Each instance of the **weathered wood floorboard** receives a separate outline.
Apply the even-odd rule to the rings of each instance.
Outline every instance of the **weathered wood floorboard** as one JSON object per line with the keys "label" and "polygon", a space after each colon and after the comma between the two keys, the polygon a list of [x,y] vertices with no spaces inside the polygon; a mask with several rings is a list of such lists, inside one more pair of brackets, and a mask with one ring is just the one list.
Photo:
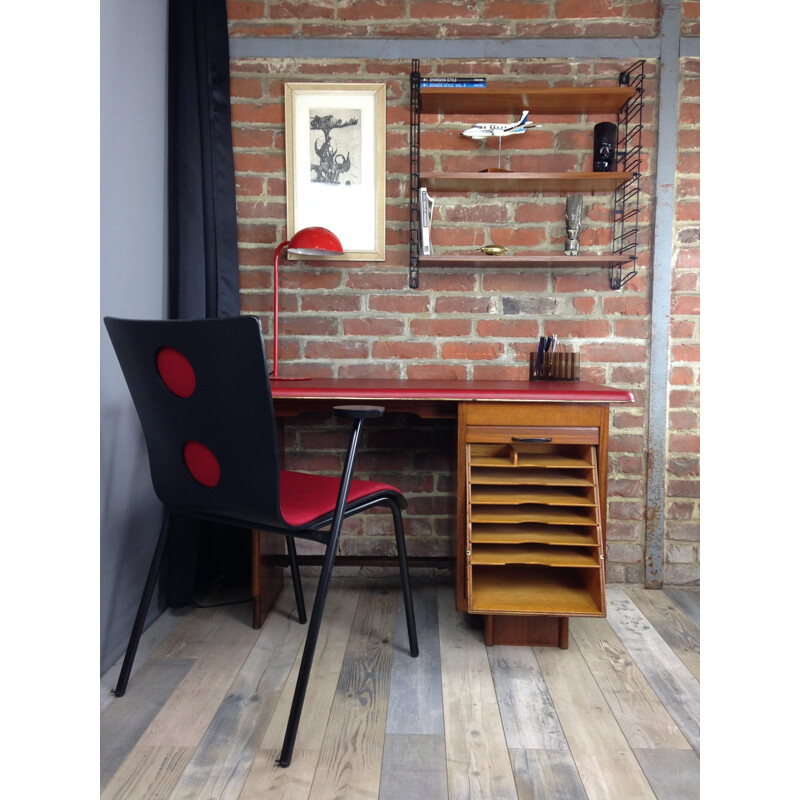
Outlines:
{"label": "weathered wood floorboard", "polygon": [[479,630],[467,624],[467,615],[455,610],[451,588],[440,586],[438,611],[440,626],[440,645],[449,797],[454,798],[490,798],[494,800],[517,799],[514,778],[486,650]]}
{"label": "weathered wood floorboard", "polygon": [[387,734],[420,734],[443,735],[444,731],[442,702],[441,669],[436,587],[422,587],[414,593],[415,616],[420,653],[415,659],[410,656],[408,645],[408,635],[402,594],[398,593],[398,608],[395,635],[395,645],[388,705]]}
{"label": "weathered wood floorboard", "polygon": [[311,791],[313,798],[343,798],[376,797],[379,792],[387,713],[397,607],[394,590],[365,587],[361,593],[330,714]]}
{"label": "weathered wood floorboard", "polygon": [[[484,647],[480,619],[455,611],[451,585],[414,587],[421,654],[416,660],[409,657],[402,598],[396,582],[343,579],[331,586],[293,760],[288,770],[277,766],[306,628],[296,621],[292,589],[288,586],[260,632],[251,630],[249,606],[189,610],[164,626],[161,644],[151,637],[125,698],[101,698],[101,800],[259,800],[263,797],[301,800],[334,797],[374,800],[461,798],[583,800],[602,798],[692,800],[699,796],[699,682],[691,670],[699,654],[697,593],[608,587],[608,620],[572,618],[570,648]],[[100,685],[112,685],[120,665]]]}
{"label": "weathered wood floorboard", "polygon": [[699,754],[700,742],[700,700],[699,683],[683,663],[627,595],[623,589],[613,588],[607,591],[607,611],[609,623],[625,647],[627,652],[636,664],[695,752]]}
{"label": "weathered wood floorboard", "polygon": [[147,687],[147,692],[132,699],[126,695],[120,698],[114,698],[100,715],[100,749],[101,787],[105,786],[112,776],[120,767],[174,690],[184,678],[195,661],[191,659],[160,659],[150,658],[143,664],[137,676],[137,684]]}
{"label": "weathered wood floorboard", "polygon": [[623,645],[605,619],[573,619],[570,626],[572,634],[592,674],[626,738],[630,747],[673,749],[690,749],[690,745],[656,695],[639,669],[628,655]]}
{"label": "weathered wood floorboard", "polygon": [[700,651],[699,628],[677,606],[671,602],[665,593],[629,587],[625,591],[663,639],[670,646],[696,679],[700,681]]}

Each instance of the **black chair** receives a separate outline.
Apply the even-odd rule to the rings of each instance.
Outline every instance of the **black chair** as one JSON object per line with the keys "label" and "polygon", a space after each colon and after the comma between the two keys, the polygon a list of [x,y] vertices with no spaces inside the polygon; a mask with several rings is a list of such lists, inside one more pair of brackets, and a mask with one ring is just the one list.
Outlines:
{"label": "black chair", "polygon": [[165,520],[156,547],[115,692],[118,697],[124,695],[163,557],[171,518],[179,514],[254,530],[277,532],[286,536],[287,549],[300,623],[307,622],[295,548],[295,537],[325,544],[326,549],[279,764],[290,765],[343,519],[376,506],[388,506],[393,515],[411,656],[419,655],[401,512],[408,505],[399,490],[387,484],[352,479],[356,452],[364,420],[382,416],[383,408],[371,406],[341,406],[334,409],[335,415],[352,420],[352,431],[341,478],[281,470],[275,418],[260,323],[255,317],[176,321],[139,321],[106,317],[105,323],[143,428],[154,489],[165,507]]}

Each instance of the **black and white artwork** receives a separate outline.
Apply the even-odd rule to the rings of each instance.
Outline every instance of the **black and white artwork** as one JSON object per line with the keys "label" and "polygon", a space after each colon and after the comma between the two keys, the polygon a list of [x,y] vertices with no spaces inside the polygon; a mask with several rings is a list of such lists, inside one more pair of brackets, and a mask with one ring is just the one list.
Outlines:
{"label": "black and white artwork", "polygon": [[381,83],[354,83],[350,84],[286,82],[285,86],[286,148],[287,233],[289,237],[305,227],[320,226],[329,229],[340,239],[345,252],[325,260],[385,261],[386,199],[386,85]]}
{"label": "black and white artwork", "polygon": [[309,115],[309,132],[311,179],[312,183],[349,186],[360,185],[362,181],[362,140],[361,109],[311,109]]}

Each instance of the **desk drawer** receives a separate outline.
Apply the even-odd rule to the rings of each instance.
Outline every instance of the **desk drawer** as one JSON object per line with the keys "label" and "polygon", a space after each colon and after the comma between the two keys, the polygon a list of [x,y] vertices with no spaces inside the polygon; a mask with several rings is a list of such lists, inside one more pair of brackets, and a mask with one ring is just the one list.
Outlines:
{"label": "desk drawer", "polygon": [[605,616],[604,565],[598,465],[600,431],[598,427],[481,425],[465,427],[467,610],[473,613],[564,616]]}

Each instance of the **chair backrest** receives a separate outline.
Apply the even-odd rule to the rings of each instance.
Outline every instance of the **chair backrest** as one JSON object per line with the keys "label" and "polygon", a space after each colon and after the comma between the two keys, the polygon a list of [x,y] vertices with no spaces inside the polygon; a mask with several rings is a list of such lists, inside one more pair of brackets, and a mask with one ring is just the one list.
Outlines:
{"label": "chair backrest", "polygon": [[153,484],[158,497],[169,509],[190,510],[244,520],[260,520],[283,527],[279,501],[279,455],[275,418],[260,323],[255,317],[233,317],[220,319],[165,321],[126,320],[108,317],[104,321],[130,391],[145,436]]}

